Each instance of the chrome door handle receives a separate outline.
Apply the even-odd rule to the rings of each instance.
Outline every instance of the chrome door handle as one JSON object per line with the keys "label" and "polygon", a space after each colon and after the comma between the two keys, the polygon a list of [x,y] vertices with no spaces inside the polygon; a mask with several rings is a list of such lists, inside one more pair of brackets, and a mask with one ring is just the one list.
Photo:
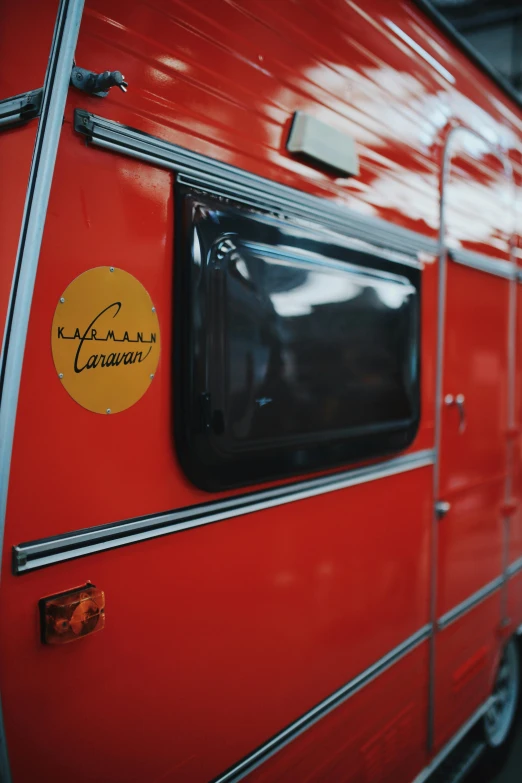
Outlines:
{"label": "chrome door handle", "polygon": [[443,518],[449,511],[451,507],[450,503],[446,501],[437,501],[435,504],[435,511],[436,515],[439,520]]}
{"label": "chrome door handle", "polygon": [[459,433],[463,433],[465,431],[467,422],[466,423],[465,401],[465,397],[461,392],[454,397],[452,394],[447,394],[444,399],[445,406],[449,406],[456,405],[459,415]]}
{"label": "chrome door handle", "polygon": [[455,401],[458,409],[459,415],[459,432],[462,433],[466,430],[466,417],[464,404],[465,402],[465,398],[463,394],[457,394]]}

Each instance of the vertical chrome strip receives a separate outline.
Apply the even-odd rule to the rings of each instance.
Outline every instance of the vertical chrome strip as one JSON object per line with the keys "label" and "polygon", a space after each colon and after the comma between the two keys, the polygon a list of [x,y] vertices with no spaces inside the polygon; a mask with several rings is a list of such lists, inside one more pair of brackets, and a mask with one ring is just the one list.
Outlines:
{"label": "vertical chrome strip", "polygon": [[24,350],[40,249],[68,88],[73,59],[83,6],[83,0],[62,0],[58,15],[54,41],[44,87],[42,113],[37,133],[29,180],[10,302],[8,321],[0,371],[1,394],[0,407],[0,535],[3,539],[9,471]]}
{"label": "vertical chrome strip", "polygon": [[[5,333],[0,363],[0,554],[2,550],[11,456],[24,351],[37,268],[51,186],[72,66],[83,8],[84,0],[61,0],[58,12],[43,92],[42,108],[30,172]],[[4,730],[2,721],[0,739],[0,779],[5,783],[11,781]]]}
{"label": "vertical chrome strip", "polygon": [[437,575],[438,553],[438,521],[435,510],[435,504],[438,499],[440,472],[440,454],[443,370],[445,313],[446,268],[447,260],[447,253],[445,245],[445,205],[444,201],[445,185],[449,163],[449,141],[451,137],[451,132],[446,141],[443,154],[440,188],[441,192],[439,218],[439,268],[438,281],[436,370],[435,411],[435,424],[434,443],[435,457],[433,473],[433,500],[431,554],[430,573],[430,622],[433,630],[430,640],[428,712],[427,742],[429,752],[433,749],[434,737],[435,689],[435,665],[437,625]]}

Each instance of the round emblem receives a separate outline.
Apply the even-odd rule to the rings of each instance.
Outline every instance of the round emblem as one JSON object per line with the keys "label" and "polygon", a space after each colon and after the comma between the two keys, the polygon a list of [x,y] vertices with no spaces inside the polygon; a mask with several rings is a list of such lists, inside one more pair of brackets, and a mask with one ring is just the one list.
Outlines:
{"label": "round emblem", "polygon": [[136,403],[147,390],[155,374],[160,354],[160,338],[157,314],[148,292],[138,280],[126,271],[111,267],[98,267],[89,270],[79,276],[66,288],[57,305],[52,325],[52,355],[59,379],[71,397],[83,407],[93,412],[106,414],[121,412]]}

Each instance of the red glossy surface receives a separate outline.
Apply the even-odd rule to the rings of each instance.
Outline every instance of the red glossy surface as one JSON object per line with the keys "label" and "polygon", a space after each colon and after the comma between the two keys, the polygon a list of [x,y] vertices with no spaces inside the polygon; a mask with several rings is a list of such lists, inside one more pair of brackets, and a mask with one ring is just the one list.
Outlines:
{"label": "red glossy surface", "polygon": [[435,750],[440,749],[485,701],[491,693],[499,659],[500,642],[499,629],[499,618],[501,614],[501,602],[500,591],[495,594],[441,632],[437,636],[435,723]]}
{"label": "red glossy surface", "polygon": [[515,419],[517,426],[517,431],[513,439],[513,479],[512,495],[519,502],[511,519],[509,547],[509,564],[514,563],[522,557],[522,433],[522,303],[522,286],[517,285],[516,353],[515,403]]}
{"label": "red glossy surface", "polygon": [[0,132],[0,168],[3,184],[0,188],[0,346],[2,345],[13,274],[20,234],[21,223],[25,201],[30,167],[37,127],[37,119],[26,126]]}
{"label": "red glossy surface", "polygon": [[[172,390],[170,377],[172,298],[173,208],[172,175],[136,161],[87,147],[65,124],[47,218],[26,351],[11,474],[8,516],[13,515],[13,543],[211,500],[213,496],[190,485],[178,466],[172,436]],[[89,413],[65,394],[56,376],[50,348],[49,331],[57,301],[70,281],[95,265],[112,265],[126,269],[142,282],[156,305],[161,329],[162,352],[156,376],[146,396],[130,409],[109,419]],[[434,353],[430,340],[432,323],[436,316],[436,266],[430,259],[426,265],[423,292],[422,367],[423,419],[411,451],[433,446]],[[53,514],[43,516],[33,514],[34,500],[26,491],[26,474],[34,476],[34,490]],[[32,448],[35,430],[43,443],[52,442],[54,447],[45,451]],[[70,242],[64,241],[64,224],[70,234]],[[107,441],[116,444],[116,450],[103,447]],[[40,387],[40,394],[35,400],[34,389]],[[125,491],[114,491],[117,486],[125,487]],[[74,169],[74,180],[68,175]]]}
{"label": "red glossy surface", "polygon": [[0,0],[0,62],[2,66],[0,70],[0,100],[40,88],[43,86],[58,6],[58,0],[38,0],[38,2],[16,2],[16,0]]}
{"label": "red glossy surface", "polygon": [[[444,146],[452,127],[465,124],[507,151],[518,173],[519,111],[409,2],[318,0],[260,2],[155,0],[149,3],[87,1],[76,57],[78,65],[96,70],[119,68],[131,84],[127,95],[112,91],[104,102],[71,90],[62,133],[35,290],[20,397],[11,472],[0,600],[0,679],[14,783],[30,781],[206,783],[420,629],[428,620],[433,470],[424,469],[77,560],[15,578],[10,571],[11,547],[19,542],[213,499],[187,482],[178,465],[171,434],[172,276],[174,246],[172,173],[84,145],[70,127],[74,107],[84,108],[262,175],[436,237],[439,230],[440,180]],[[507,283],[449,263],[445,392],[466,393],[469,430],[459,439],[453,410],[444,411],[442,484],[454,507],[440,528],[439,609],[445,611],[500,573],[499,514],[505,470]],[[68,283],[84,270],[104,263],[122,267],[142,281],[156,305],[162,333],[162,357],[150,391],[130,410],[107,418],[79,407],[61,388],[52,363],[49,330],[57,300]],[[339,764],[360,782],[371,773],[393,783],[409,783],[425,761],[427,671],[425,646],[400,662],[256,773],[260,780],[284,779],[303,763],[313,780],[337,783]],[[440,745],[487,696],[499,647],[500,599],[496,595],[439,635],[437,642],[437,738]],[[510,230],[504,170],[487,146],[456,142],[448,189],[447,243],[505,258]],[[37,599],[89,581],[106,591],[107,623],[102,633],[56,650],[39,643]],[[361,156],[361,177],[343,181],[294,160],[284,150],[291,115],[299,108],[354,136]],[[422,290],[422,422],[412,450],[433,447],[438,265],[427,259]],[[82,726],[96,726],[96,753],[86,753]],[[397,733],[399,740],[387,769],[382,754]],[[60,737],[59,755],[48,737]]]}
{"label": "red glossy surface", "polygon": [[502,505],[504,497],[506,468],[507,386],[508,281],[456,264],[450,260],[447,267],[445,355],[443,374],[443,396],[464,394],[465,430],[459,431],[459,413],[456,405],[443,405],[439,497],[453,505],[439,526],[439,570],[438,613],[443,614],[499,575],[502,570]]}
{"label": "red glossy surface", "polygon": [[[58,4],[57,0],[40,0],[37,4],[0,0],[0,100],[37,89],[43,86]],[[20,233],[20,229],[37,124],[36,119],[27,126],[9,130],[0,129],[0,311],[0,346],[2,345],[14,266]]]}
{"label": "red glossy surface", "polygon": [[291,744],[287,751],[276,755],[246,778],[251,783],[269,783],[273,781],[302,781],[308,783],[321,783],[326,780],[347,783],[358,783],[362,781],[378,781],[384,783],[395,783],[399,780],[411,781],[425,760],[423,749],[427,742],[425,717],[427,706],[425,683],[428,669],[428,645],[424,644],[355,695],[348,701]]}
{"label": "red glossy surface", "polygon": [[[431,469],[420,470],[311,499],[64,564],[3,583],[10,596],[1,617],[2,671],[12,671],[24,659],[24,681],[11,677],[1,683],[12,766],[23,782],[33,763],[26,751],[28,735],[36,735],[43,720],[62,736],[72,737],[71,710],[81,707],[82,720],[94,721],[105,742],[103,781],[142,781],[147,770],[148,779],[180,780],[207,782],[424,626],[428,618],[428,563]],[[94,638],[63,647],[54,658],[39,644],[35,597],[90,580],[106,592],[106,628]],[[94,779],[100,767],[100,753],[85,758],[77,770],[75,743],[61,747],[58,779],[67,780],[73,769],[77,783]],[[41,759],[48,743],[45,737],[35,738],[35,755]],[[71,680],[74,684],[75,708],[62,697]],[[88,677],[78,680],[78,671],[96,671],[96,689]],[[387,518],[384,509],[397,508],[400,527]],[[20,715],[20,698],[31,702],[31,710]],[[147,731],[136,717],[136,711],[147,716]],[[78,655],[60,654],[68,647],[78,649]],[[371,503],[379,485],[379,504]]]}
{"label": "red glossy surface", "polygon": [[447,140],[446,152],[449,162],[445,185],[444,200],[444,233],[448,248],[463,248],[505,260],[510,259],[510,241],[514,228],[513,178],[508,158],[496,149],[484,135],[484,129],[454,128]]}

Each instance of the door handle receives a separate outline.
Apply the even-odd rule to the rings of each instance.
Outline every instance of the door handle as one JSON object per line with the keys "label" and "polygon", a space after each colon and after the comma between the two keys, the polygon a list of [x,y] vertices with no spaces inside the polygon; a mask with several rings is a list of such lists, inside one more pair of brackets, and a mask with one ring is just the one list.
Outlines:
{"label": "door handle", "polygon": [[435,511],[436,515],[439,520],[446,516],[451,508],[451,504],[447,501],[437,501],[435,504]]}
{"label": "door handle", "polygon": [[464,394],[460,393],[455,396],[451,394],[447,394],[444,399],[444,402],[447,407],[454,405],[456,406],[459,414],[459,433],[463,433],[465,431],[467,422],[466,420],[465,403],[465,398]]}

